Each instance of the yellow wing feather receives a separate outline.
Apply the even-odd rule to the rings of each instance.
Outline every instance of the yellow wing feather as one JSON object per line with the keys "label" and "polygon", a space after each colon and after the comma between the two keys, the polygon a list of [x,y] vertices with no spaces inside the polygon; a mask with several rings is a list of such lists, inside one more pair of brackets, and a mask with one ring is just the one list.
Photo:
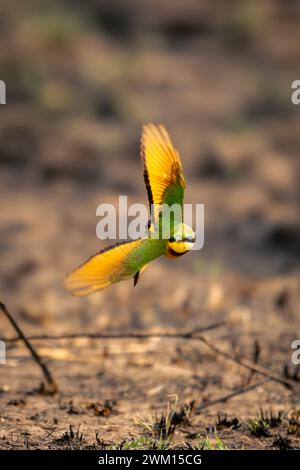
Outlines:
{"label": "yellow wing feather", "polygon": [[144,165],[144,176],[147,189],[150,206],[153,204],[159,205],[163,203],[163,195],[168,188],[173,185],[180,185],[184,190],[185,186],[185,179],[183,173],[182,166],[179,154],[173,145],[169,135],[164,126],[152,124],[148,124],[143,127],[141,142],[141,154]]}
{"label": "yellow wing feather", "polygon": [[126,263],[128,256],[133,250],[141,245],[141,239],[118,244],[105,248],[104,250],[93,256],[85,263],[65,277],[64,282],[64,287],[71,293],[76,296],[85,296],[97,291],[101,290],[118,281],[128,279],[134,276],[136,270],[135,266],[130,263]]}

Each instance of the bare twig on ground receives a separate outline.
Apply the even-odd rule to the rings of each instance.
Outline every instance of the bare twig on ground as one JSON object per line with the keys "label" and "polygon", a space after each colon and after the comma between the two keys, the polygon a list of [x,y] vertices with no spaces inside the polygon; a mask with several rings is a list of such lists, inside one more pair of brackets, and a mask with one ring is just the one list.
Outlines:
{"label": "bare twig on ground", "polygon": [[291,380],[282,377],[274,373],[268,369],[249,360],[245,358],[241,358],[235,357],[224,351],[220,349],[211,342],[202,336],[197,336],[197,339],[207,345],[211,350],[217,354],[238,364],[247,369],[257,373],[264,376],[268,377],[273,380],[280,383],[293,391],[293,384]]}
{"label": "bare twig on ground", "polygon": [[[81,338],[100,339],[140,339],[163,338],[174,338],[190,340],[201,342],[213,351],[216,355],[229,360],[251,371],[269,378],[279,383],[292,390],[293,389],[293,385],[292,381],[277,374],[268,369],[245,358],[236,357],[219,348],[206,338],[199,333],[212,330],[225,325],[224,321],[221,323],[215,323],[202,328],[192,330],[188,332],[170,333],[140,333],[136,332],[122,333],[117,332],[117,333],[110,332],[104,333],[75,333],[59,335],[36,335],[28,337],[29,341],[38,340],[52,340],[75,339]],[[19,336],[14,338],[1,338],[7,342],[15,342],[20,340]]]}
{"label": "bare twig on ground", "polygon": [[[206,332],[223,326],[226,324],[223,322],[217,322],[219,323],[214,323],[207,326],[195,329],[188,332],[170,333],[145,333],[135,332],[121,333],[117,332],[97,333],[74,333],[59,335],[33,335],[28,337],[29,341],[38,340],[52,340],[75,339],[79,339],[83,338],[94,339],[140,339],[163,338],[196,339],[194,336],[200,333]],[[7,343],[12,342],[16,342],[21,339],[18,337],[14,337],[12,338],[0,338]]]}
{"label": "bare twig on ground", "polygon": [[13,327],[19,336],[18,335],[18,339],[22,340],[30,352],[32,357],[41,369],[44,376],[46,380],[47,385],[47,389],[46,391],[50,394],[55,394],[57,391],[57,386],[51,373],[46,364],[43,360],[39,355],[36,350],[30,342],[30,341],[25,335],[15,320],[2,302],[0,302],[0,309],[5,316]]}
{"label": "bare twig on ground", "polygon": [[250,391],[256,388],[265,384],[271,380],[271,378],[268,378],[268,379],[261,381],[245,387],[240,388],[237,390],[226,395],[224,395],[214,400],[209,401],[202,404],[197,407],[195,411],[196,414],[200,414],[202,410],[219,403],[223,403],[234,397],[241,395]]}

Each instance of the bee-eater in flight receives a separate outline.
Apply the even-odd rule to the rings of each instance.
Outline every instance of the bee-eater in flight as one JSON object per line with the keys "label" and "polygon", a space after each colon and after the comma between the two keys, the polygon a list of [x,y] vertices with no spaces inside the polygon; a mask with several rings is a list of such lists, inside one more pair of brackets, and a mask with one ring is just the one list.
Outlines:
{"label": "bee-eater in flight", "polygon": [[[183,202],[185,183],[180,157],[178,152],[173,145],[169,135],[163,125],[148,124],[143,127],[141,141],[141,156],[144,167],[144,178],[149,200],[151,218],[149,222],[146,236],[136,240],[122,242],[106,247],[64,278],[64,287],[75,296],[85,296],[101,290],[117,282],[132,278],[135,286],[141,274],[150,262],[163,255],[173,259],[181,256],[189,251],[193,247],[195,240],[195,234],[191,228],[183,223]],[[170,217],[171,210],[164,215],[164,207],[170,208],[175,205],[180,208],[180,216],[175,210]],[[167,237],[162,236],[162,228],[164,224],[169,228]]]}

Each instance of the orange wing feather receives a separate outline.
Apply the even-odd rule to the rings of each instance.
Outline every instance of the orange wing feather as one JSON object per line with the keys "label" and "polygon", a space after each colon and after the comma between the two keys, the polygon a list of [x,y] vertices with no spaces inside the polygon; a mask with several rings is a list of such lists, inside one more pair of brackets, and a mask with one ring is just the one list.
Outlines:
{"label": "orange wing feather", "polygon": [[97,291],[101,290],[118,281],[128,279],[134,276],[139,267],[128,260],[129,255],[137,248],[141,246],[141,239],[129,242],[121,243],[107,247],[97,254],[93,256],[85,263],[65,277],[63,286],[75,296],[85,296]]}

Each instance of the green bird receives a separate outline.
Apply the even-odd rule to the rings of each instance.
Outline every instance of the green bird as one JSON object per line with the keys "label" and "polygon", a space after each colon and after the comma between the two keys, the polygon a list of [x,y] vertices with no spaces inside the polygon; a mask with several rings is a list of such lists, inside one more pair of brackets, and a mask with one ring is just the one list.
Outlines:
{"label": "green bird", "polygon": [[[195,243],[195,234],[191,228],[183,223],[183,202],[185,183],[180,157],[171,140],[169,135],[163,125],[148,124],[143,127],[141,141],[141,156],[144,167],[144,178],[149,200],[151,217],[148,226],[148,232],[146,236],[139,239],[115,244],[107,247],[92,257],[64,278],[64,286],[72,294],[76,296],[85,296],[101,290],[115,283],[132,278],[135,286],[141,274],[151,261],[163,255],[173,259],[180,257],[189,251]],[[174,205],[180,208],[179,215],[177,211],[166,210]],[[168,236],[163,236],[167,230]]]}

